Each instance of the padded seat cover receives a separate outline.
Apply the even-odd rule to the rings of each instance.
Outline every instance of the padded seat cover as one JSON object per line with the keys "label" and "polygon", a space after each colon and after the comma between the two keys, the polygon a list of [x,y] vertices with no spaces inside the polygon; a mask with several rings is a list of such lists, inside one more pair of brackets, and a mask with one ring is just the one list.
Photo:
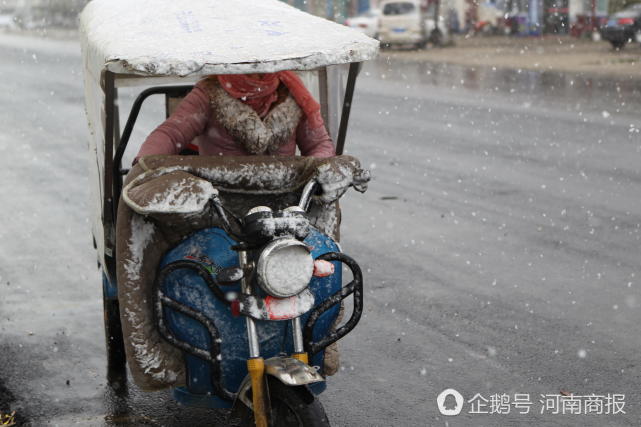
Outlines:
{"label": "padded seat cover", "polygon": [[[163,255],[188,235],[202,229],[221,225],[207,199],[217,193],[225,207],[239,217],[255,206],[265,205],[278,210],[297,203],[303,186],[314,177],[326,192],[313,200],[308,213],[311,223],[320,231],[339,241],[340,212],[337,200],[351,182],[362,173],[359,162],[349,155],[329,158],[258,156],[234,157],[181,156],[147,156],[135,165],[127,176],[119,205],[116,232],[116,255],[118,291],[127,359],[134,382],[142,389],[152,390],[185,384],[184,362],[181,352],[162,339],[154,323],[151,291],[157,268]],[[192,207],[180,206],[181,199]]]}

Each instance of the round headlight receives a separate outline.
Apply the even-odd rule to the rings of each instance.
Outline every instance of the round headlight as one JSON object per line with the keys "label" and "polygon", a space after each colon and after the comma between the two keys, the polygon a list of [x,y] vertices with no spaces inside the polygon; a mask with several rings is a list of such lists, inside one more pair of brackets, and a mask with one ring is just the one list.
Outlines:
{"label": "round headlight", "polygon": [[305,244],[297,240],[289,238],[285,238],[272,241],[267,245],[259,257],[257,265],[257,273],[258,283],[264,291],[273,296],[280,298],[284,298],[296,295],[303,291],[308,285],[312,277],[314,265],[312,257],[308,248]]}

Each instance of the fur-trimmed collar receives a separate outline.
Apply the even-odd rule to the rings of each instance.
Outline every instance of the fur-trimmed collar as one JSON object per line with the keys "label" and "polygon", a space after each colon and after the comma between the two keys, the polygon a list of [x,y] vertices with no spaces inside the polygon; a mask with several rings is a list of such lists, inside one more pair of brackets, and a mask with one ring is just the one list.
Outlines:
{"label": "fur-trimmed collar", "polygon": [[232,97],[223,89],[215,78],[208,78],[204,86],[208,92],[214,120],[224,128],[230,136],[248,152],[255,155],[276,153],[278,149],[289,141],[294,133],[303,115],[303,112],[291,95],[287,94],[282,101],[276,103],[263,119],[249,106],[239,100]]}

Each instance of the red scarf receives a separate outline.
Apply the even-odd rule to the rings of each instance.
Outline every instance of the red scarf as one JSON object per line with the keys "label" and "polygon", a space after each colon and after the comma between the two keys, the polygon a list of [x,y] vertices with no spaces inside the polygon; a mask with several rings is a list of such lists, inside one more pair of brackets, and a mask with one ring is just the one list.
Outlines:
{"label": "red scarf", "polygon": [[317,127],[324,124],[320,112],[320,105],[312,96],[296,73],[289,71],[281,71],[276,73],[260,74],[256,77],[241,74],[235,75],[218,75],[218,79],[221,85],[229,95],[242,101],[253,108],[261,118],[265,116],[273,104],[278,98],[277,88],[282,82],[286,87],[304,113],[312,127]]}

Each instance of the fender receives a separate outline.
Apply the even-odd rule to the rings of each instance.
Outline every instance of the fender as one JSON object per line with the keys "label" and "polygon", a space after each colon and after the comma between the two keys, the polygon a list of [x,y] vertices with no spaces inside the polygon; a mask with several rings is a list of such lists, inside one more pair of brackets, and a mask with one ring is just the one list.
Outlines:
{"label": "fender", "polygon": [[[324,381],[325,380],[315,369],[304,363],[291,357],[278,356],[265,360],[265,374],[276,378],[286,385],[291,386],[296,386],[308,394],[310,399],[314,398],[312,392],[305,387],[299,387],[305,385]],[[241,384],[239,388],[234,406],[235,408],[239,400],[250,409],[253,407],[251,397],[247,394],[251,389],[251,379],[248,374]]]}

